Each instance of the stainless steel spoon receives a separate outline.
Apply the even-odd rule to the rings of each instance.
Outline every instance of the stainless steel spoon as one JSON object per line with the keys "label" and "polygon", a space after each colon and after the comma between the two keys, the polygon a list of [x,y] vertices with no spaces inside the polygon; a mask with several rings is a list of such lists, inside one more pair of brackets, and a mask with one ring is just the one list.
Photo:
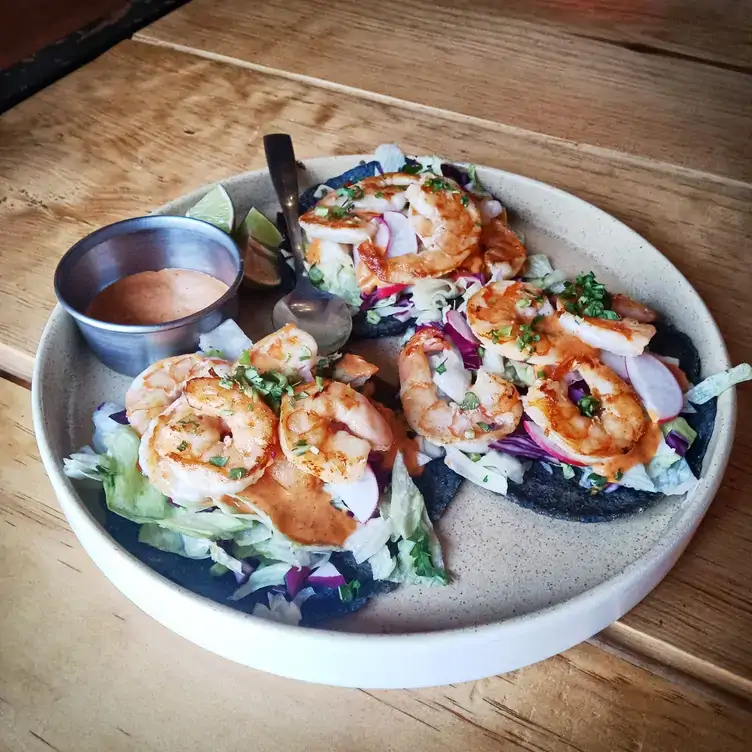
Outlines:
{"label": "stainless steel spoon", "polygon": [[313,336],[317,343],[321,354],[325,355],[336,351],[346,343],[352,331],[352,318],[346,303],[339,298],[316,288],[309,279],[304,263],[304,249],[302,232],[298,219],[299,204],[298,193],[297,166],[291,138],[286,134],[269,134],[264,137],[265,154],[271,178],[287,227],[291,250],[294,258],[297,283],[293,291],[275,303],[272,315],[274,327],[279,328],[288,323],[293,323]]}

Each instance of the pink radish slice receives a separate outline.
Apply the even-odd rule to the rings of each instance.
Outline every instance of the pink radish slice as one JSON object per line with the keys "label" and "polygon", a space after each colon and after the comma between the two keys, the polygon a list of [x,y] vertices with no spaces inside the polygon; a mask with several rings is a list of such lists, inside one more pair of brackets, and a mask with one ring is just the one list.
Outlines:
{"label": "pink radish slice", "polygon": [[393,284],[381,287],[377,287],[374,292],[376,300],[380,300],[389,297],[394,294],[398,294],[407,288],[408,285],[404,284]]}
{"label": "pink radish slice", "polygon": [[357,481],[349,483],[326,484],[325,488],[332,496],[341,499],[359,522],[364,523],[370,519],[376,509],[379,499],[379,490],[377,478],[370,465],[366,465],[364,475]]}
{"label": "pink radish slice", "polygon": [[530,420],[528,420],[523,423],[525,429],[534,442],[544,450],[548,454],[565,463],[576,466],[586,466],[584,463],[564,453],[562,449],[552,443],[546,436],[542,428]]}
{"label": "pink radish slice", "polygon": [[408,218],[400,212],[390,212],[383,213],[383,222],[387,225],[390,235],[387,250],[387,256],[391,258],[413,253],[417,253],[417,236]]}
{"label": "pink radish slice", "polygon": [[629,382],[629,376],[627,364],[628,359],[624,356],[616,354],[603,350],[601,352],[601,362],[616,373],[621,378]]}
{"label": "pink radish slice", "polygon": [[652,420],[663,422],[673,419],[681,412],[683,405],[683,393],[681,387],[667,366],[652,354],[644,353],[637,357],[627,359],[628,374],[633,387],[643,402]]}
{"label": "pink radish slice", "polygon": [[464,315],[455,310],[447,312],[446,319],[447,324],[452,327],[459,336],[471,343],[476,345],[480,344],[480,342],[473,333]]}
{"label": "pink radish slice", "polygon": [[378,225],[374,238],[374,244],[381,249],[387,250],[389,247],[391,236],[390,227],[384,219],[380,218],[377,219]]}
{"label": "pink radish slice", "polygon": [[346,579],[337,569],[333,564],[327,562],[312,572],[308,578],[308,584],[313,586],[336,587],[346,585]]}

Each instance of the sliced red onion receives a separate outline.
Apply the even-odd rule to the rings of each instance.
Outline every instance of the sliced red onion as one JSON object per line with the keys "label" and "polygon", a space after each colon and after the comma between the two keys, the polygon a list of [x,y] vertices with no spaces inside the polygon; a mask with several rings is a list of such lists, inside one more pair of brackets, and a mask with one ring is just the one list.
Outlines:
{"label": "sliced red onion", "polygon": [[285,575],[285,582],[287,593],[290,598],[294,598],[304,587],[312,571],[308,566],[299,568],[292,566]]}
{"label": "sliced red onion", "polygon": [[619,484],[615,483],[611,483],[607,485],[606,485],[604,489],[603,490],[604,493],[611,493],[615,491],[620,487]]}
{"label": "sliced red onion", "polygon": [[439,322],[430,322],[417,325],[416,332],[426,329],[435,329],[439,335],[443,334],[444,329],[444,325]]}
{"label": "sliced red onion", "polygon": [[482,364],[482,360],[479,354],[478,349],[480,343],[471,330],[463,314],[453,310],[447,314],[444,330],[458,349],[463,359],[464,366],[468,369],[473,370],[478,370]]}
{"label": "sliced red onion", "polygon": [[346,584],[346,579],[336,568],[331,562],[327,563],[319,567],[308,576],[308,583],[312,586],[319,586],[331,588],[335,588]]}
{"label": "sliced red onion", "polygon": [[389,233],[389,239],[387,249],[387,257],[392,258],[408,254],[417,253],[418,248],[417,243],[417,236],[408,218],[400,212],[388,211],[383,214],[382,221],[387,225]]}
{"label": "sliced red onion", "polygon": [[690,444],[688,440],[682,435],[677,432],[672,430],[667,435],[665,438],[666,444],[678,454],[682,457],[684,457],[689,448]]}
{"label": "sliced red onion", "polygon": [[233,571],[237,584],[242,585],[246,583],[257,566],[250,561],[245,559],[241,560],[242,570],[240,573]]}
{"label": "sliced red onion", "polygon": [[124,410],[110,414],[109,417],[112,420],[121,425],[129,425],[129,421],[126,414],[125,408]]}
{"label": "sliced red onion", "polygon": [[619,377],[628,382],[629,382],[629,375],[627,365],[627,358],[624,356],[611,353],[605,350],[601,350],[601,359],[602,363],[615,372]]}
{"label": "sliced red onion", "polygon": [[389,245],[391,236],[391,232],[389,226],[383,218],[377,218],[378,227],[373,240],[374,244],[379,248],[388,252]]}
{"label": "sliced red onion", "polygon": [[528,459],[543,460],[547,460],[555,463],[558,461],[539,446],[526,434],[520,434],[515,432],[491,443],[489,448],[498,450],[514,456]]}
{"label": "sliced red onion", "polygon": [[590,389],[584,380],[580,380],[570,384],[568,388],[568,395],[571,402],[575,404],[578,404],[580,400],[586,396],[590,395]]}
{"label": "sliced red onion", "polygon": [[584,464],[568,455],[565,451],[554,444],[547,438],[543,430],[538,425],[531,421],[525,421],[523,425],[525,429],[535,443],[551,456],[561,461],[574,466],[584,466]]}

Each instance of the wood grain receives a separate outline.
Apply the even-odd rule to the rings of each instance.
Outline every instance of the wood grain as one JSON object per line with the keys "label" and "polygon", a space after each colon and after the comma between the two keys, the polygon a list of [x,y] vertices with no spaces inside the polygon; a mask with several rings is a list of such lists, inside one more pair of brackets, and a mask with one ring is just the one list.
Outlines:
{"label": "wood grain", "polygon": [[508,17],[500,3],[421,0],[354,4],[345,0],[300,3],[272,0],[254,7],[252,14],[243,0],[196,0],[137,34],[139,40],[171,44],[292,75],[308,77],[321,86],[334,84],[523,129],[746,180],[752,177],[752,76],[693,61],[646,54],[611,43],[577,36],[557,27]]}
{"label": "wood grain", "polygon": [[[75,240],[105,223],[144,212],[201,184],[262,165],[261,134],[275,129],[291,132],[301,157],[368,151],[384,140],[396,140],[409,150],[442,153],[526,174],[564,188],[610,211],[649,239],[675,263],[703,295],[724,332],[735,360],[751,359],[752,325],[743,312],[751,281],[750,267],[739,249],[749,245],[752,228],[752,188],[678,169],[667,169],[633,157],[601,154],[566,142],[396,106],[389,106],[135,42],[126,42],[87,67],[18,107],[0,122],[0,217],[6,238],[0,252],[0,341],[8,346],[0,354],[14,359],[0,367],[14,373],[30,364],[43,324],[54,300],[50,282],[58,258]],[[660,588],[626,618],[625,624],[655,644],[676,644],[685,664],[716,666],[720,685],[731,673],[737,690],[746,691],[752,678],[752,617],[746,565],[752,556],[752,522],[743,501],[749,494],[749,458],[752,447],[749,395],[741,399],[740,428],[729,474],[707,521],[690,550]]]}
{"label": "wood grain", "polygon": [[28,391],[0,380],[0,432],[4,462],[0,466],[0,584],[3,594],[0,628],[0,747],[17,752],[57,752],[237,749],[282,750],[449,750],[744,750],[752,712],[697,695],[587,644],[547,661],[509,674],[468,684],[413,691],[361,691],[314,686],[259,673],[210,654],[158,625],[121,595],[94,566],[76,540],[56,504],[39,458],[32,431]]}

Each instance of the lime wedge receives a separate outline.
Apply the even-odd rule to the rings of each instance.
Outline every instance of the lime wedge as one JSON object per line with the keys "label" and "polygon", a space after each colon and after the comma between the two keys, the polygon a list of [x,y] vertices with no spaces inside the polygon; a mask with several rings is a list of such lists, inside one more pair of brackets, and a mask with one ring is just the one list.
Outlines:
{"label": "lime wedge", "polygon": [[246,217],[243,223],[243,227],[251,238],[257,241],[268,248],[274,249],[278,248],[281,243],[283,238],[275,224],[255,208],[251,208]]}
{"label": "lime wedge", "polygon": [[275,252],[271,252],[250,237],[246,243],[244,261],[244,279],[253,286],[269,288],[278,286],[281,282],[278,266],[278,260]]}
{"label": "lime wedge", "polygon": [[186,216],[211,223],[229,234],[233,230],[234,220],[234,208],[231,200],[226,190],[221,184],[217,184],[196,204],[186,212]]}

